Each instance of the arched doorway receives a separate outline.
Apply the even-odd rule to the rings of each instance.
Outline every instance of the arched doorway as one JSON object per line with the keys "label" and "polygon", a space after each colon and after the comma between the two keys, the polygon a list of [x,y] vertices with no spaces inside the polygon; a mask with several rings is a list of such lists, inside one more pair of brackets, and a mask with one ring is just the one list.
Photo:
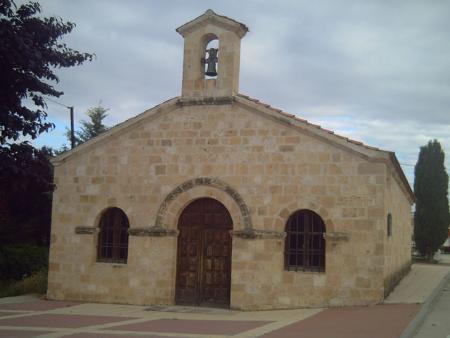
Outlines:
{"label": "arched doorway", "polygon": [[191,305],[198,305],[228,307],[230,300],[231,268],[231,238],[230,231],[233,226],[231,217],[224,205],[212,198],[202,198],[194,201],[185,208],[179,218],[178,222],[179,238],[178,236],[177,257],[176,292],[175,298],[176,304]]}

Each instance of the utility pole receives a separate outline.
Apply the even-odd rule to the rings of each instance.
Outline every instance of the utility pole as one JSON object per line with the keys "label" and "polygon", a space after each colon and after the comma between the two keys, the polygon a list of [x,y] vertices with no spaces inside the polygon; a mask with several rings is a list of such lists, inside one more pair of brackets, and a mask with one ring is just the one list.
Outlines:
{"label": "utility pole", "polygon": [[64,107],[68,108],[70,112],[70,127],[71,125],[70,134],[71,148],[72,150],[75,146],[74,124],[74,107],[72,106],[68,106],[64,104],[60,103],[49,98],[47,98],[47,100]]}
{"label": "utility pole", "polygon": [[71,132],[71,148],[72,150],[75,146],[74,125],[74,107],[72,106],[67,108],[71,109],[70,110],[70,114]]}

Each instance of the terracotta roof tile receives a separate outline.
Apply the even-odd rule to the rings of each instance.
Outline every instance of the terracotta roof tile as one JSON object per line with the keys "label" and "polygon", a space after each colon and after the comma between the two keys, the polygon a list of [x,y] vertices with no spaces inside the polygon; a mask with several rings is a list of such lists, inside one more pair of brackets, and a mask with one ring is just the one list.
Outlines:
{"label": "terracotta roof tile", "polygon": [[382,149],[364,144],[363,142],[351,139],[347,137],[336,134],[334,131],[323,128],[320,125],[314,124],[293,114],[290,114],[281,110],[282,109],[275,108],[268,104],[264,103],[257,99],[249,97],[248,95],[238,94],[239,97],[242,97],[251,101],[280,114],[287,117],[292,118],[307,125],[324,131],[348,142],[353,144],[358,145],[371,150],[380,151],[384,151]]}

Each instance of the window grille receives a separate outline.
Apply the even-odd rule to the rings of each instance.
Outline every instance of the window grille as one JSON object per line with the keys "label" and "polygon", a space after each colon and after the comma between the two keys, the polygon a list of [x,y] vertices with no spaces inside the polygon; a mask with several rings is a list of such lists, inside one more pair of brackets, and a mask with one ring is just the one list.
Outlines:
{"label": "window grille", "polygon": [[101,262],[116,263],[126,263],[128,254],[128,235],[129,223],[126,215],[120,208],[110,208],[105,211],[102,216],[99,223],[100,231],[98,241],[98,252],[97,261]]}
{"label": "window grille", "polygon": [[325,241],[324,237],[325,231],[325,225],[321,217],[311,210],[300,210],[291,215],[288,220],[286,226],[285,253],[285,269],[291,271],[312,271],[321,272],[325,271]]}

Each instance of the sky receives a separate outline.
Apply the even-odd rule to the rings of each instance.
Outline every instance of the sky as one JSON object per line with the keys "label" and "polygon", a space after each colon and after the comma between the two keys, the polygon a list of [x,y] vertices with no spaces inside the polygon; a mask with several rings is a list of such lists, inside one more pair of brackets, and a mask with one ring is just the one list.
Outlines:
{"label": "sky", "polygon": [[[411,184],[420,146],[432,139],[439,139],[447,155],[446,168],[450,167],[450,2],[437,0],[429,1],[345,1],[298,0],[292,1],[204,1],[182,0],[175,1],[113,0],[40,0],[44,16],[54,15],[75,23],[76,28],[62,39],[71,48],[84,52],[95,53],[95,60],[76,67],[55,70],[60,80],[56,87],[65,93],[55,101],[75,108],[76,128],[81,119],[86,119],[86,110],[99,104],[109,109],[105,124],[112,126],[138,114],[168,99],[181,94],[183,39],[174,29],[211,9],[247,25],[250,29],[241,44],[240,92],[343,135],[383,149],[395,152]],[[48,120],[57,126],[53,131],[38,138],[35,143],[39,146],[48,145],[57,148],[68,143],[64,136],[65,129],[69,124],[69,110],[61,106],[48,101]]]}

